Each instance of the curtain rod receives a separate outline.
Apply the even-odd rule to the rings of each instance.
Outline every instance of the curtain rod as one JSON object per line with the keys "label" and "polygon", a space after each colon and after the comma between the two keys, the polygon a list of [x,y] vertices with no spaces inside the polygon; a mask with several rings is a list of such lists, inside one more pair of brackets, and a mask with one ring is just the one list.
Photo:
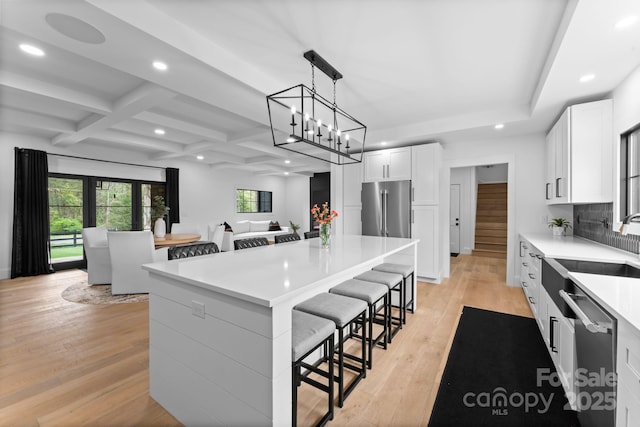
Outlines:
{"label": "curtain rod", "polygon": [[165,169],[167,168],[156,166],[144,165],[122,162],[105,160],[89,158],[85,157],[69,155],[50,153],[47,152],[47,155],[62,157],[77,159],[109,163],[124,165],[131,166],[151,168],[158,169]]}

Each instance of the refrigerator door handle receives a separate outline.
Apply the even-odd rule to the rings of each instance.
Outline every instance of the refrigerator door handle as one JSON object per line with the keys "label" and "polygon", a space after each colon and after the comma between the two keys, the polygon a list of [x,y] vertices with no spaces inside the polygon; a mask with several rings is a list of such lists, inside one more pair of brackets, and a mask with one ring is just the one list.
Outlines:
{"label": "refrigerator door handle", "polygon": [[384,191],[380,189],[381,209],[380,216],[381,220],[380,223],[381,227],[380,232],[380,236],[384,236],[385,228],[385,222],[386,218],[385,217],[386,211],[385,206]]}
{"label": "refrigerator door handle", "polygon": [[385,211],[384,220],[384,236],[388,238],[388,226],[387,222],[388,214],[388,192],[386,189],[384,192],[384,213]]}

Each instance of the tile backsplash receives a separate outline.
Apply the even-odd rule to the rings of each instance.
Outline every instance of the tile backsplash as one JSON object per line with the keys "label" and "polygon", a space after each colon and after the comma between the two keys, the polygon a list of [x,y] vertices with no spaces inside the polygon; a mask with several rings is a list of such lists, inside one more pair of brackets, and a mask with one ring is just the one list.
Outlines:
{"label": "tile backsplash", "polygon": [[573,214],[573,232],[574,234],[603,244],[637,254],[640,253],[640,236],[636,235],[629,235],[623,236],[610,228],[613,221],[613,203],[599,203],[601,204],[574,205]]}

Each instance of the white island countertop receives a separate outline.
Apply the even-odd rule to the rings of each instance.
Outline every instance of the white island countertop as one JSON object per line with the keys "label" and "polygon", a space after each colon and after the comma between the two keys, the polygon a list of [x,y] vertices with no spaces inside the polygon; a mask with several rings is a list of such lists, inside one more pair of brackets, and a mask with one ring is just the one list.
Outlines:
{"label": "white island countertop", "polygon": [[[626,320],[640,331],[640,279],[603,275],[573,272],[569,271],[569,277],[582,289],[608,311],[617,318]],[[640,256],[575,236],[556,237],[546,234],[522,233],[521,235],[526,239],[548,258],[570,259],[588,261],[627,264],[640,268]]]}
{"label": "white island countertop", "polygon": [[158,263],[146,264],[143,268],[156,274],[227,295],[253,303],[270,307],[312,287],[318,282],[325,281],[333,275],[342,273],[350,269],[357,269],[374,259],[404,250],[417,243],[417,239],[386,238],[349,235],[345,236],[333,236],[329,249],[320,249],[320,239],[313,239],[228,252]]}

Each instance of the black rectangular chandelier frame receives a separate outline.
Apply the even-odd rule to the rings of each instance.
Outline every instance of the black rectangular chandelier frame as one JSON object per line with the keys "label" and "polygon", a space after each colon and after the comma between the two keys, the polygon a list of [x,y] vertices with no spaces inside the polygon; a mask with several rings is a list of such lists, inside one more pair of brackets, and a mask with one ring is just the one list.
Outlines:
{"label": "black rectangular chandelier frame", "polygon": [[313,51],[307,51],[303,56],[311,62],[312,67],[317,67],[334,81],[334,103],[317,93],[314,86],[312,90],[303,83],[267,96],[269,118],[274,146],[296,153],[338,165],[357,163],[362,161],[367,128],[364,124],[337,106],[335,99],[335,81],[343,77],[339,72]]}

